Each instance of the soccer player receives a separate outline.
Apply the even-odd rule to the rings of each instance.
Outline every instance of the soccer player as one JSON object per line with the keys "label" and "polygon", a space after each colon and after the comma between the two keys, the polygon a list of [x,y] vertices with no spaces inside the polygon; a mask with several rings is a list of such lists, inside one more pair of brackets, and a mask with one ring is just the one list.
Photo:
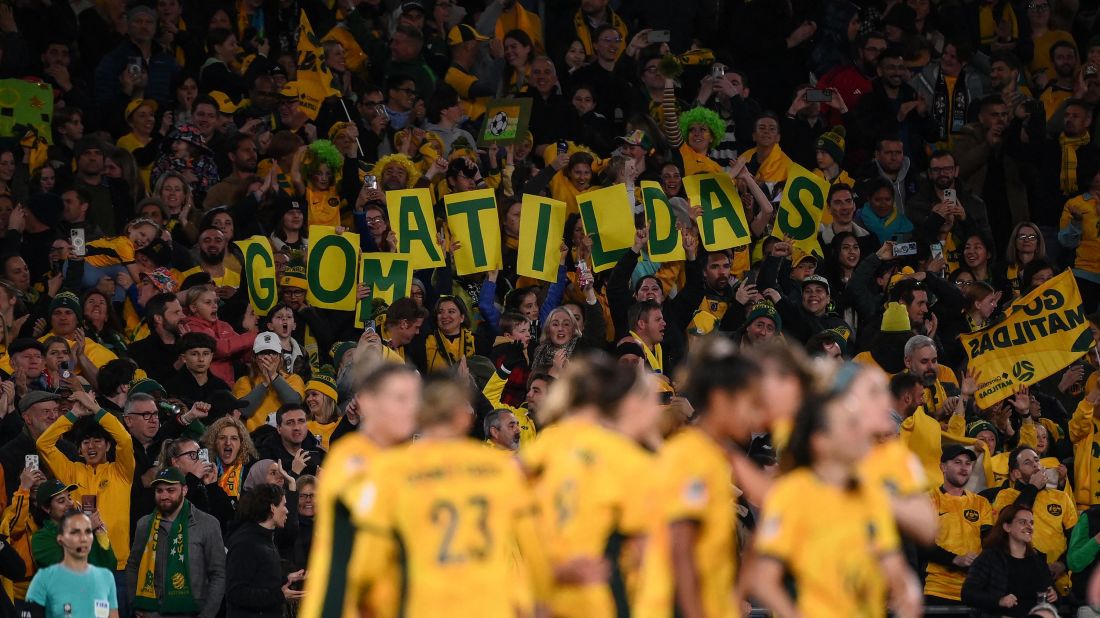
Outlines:
{"label": "soccer player", "polygon": [[626,583],[636,566],[640,545],[647,531],[653,495],[647,486],[652,478],[653,457],[638,444],[655,432],[661,411],[657,397],[656,378],[636,366],[619,364],[603,353],[571,360],[564,377],[556,382],[549,403],[565,407],[568,415],[539,436],[522,457],[533,475],[543,534],[555,572],[572,571],[573,561],[586,558],[596,562],[606,557],[610,574],[607,582],[556,586],[550,600],[551,615],[566,618],[629,616],[630,601]]}
{"label": "soccer player", "polygon": [[885,616],[887,589],[891,593],[896,616],[917,616],[921,614],[919,584],[904,562],[887,495],[880,485],[858,481],[857,464],[870,448],[872,424],[865,420],[867,398],[859,395],[874,377],[854,363],[841,366],[830,382],[834,387],[823,397],[809,397],[797,416],[785,462],[789,472],[778,480],[765,502],[755,547],[757,553],[749,583],[757,598],[780,618],[795,616]]}
{"label": "soccer player", "polygon": [[[353,562],[362,573],[367,590],[397,572],[402,595],[393,610],[399,607],[406,618],[449,617],[507,618],[532,612],[532,607],[516,607],[521,596],[515,588],[531,584],[536,600],[547,597],[551,578],[549,565],[536,528],[534,504],[523,475],[512,457],[466,437],[474,417],[466,388],[453,380],[440,378],[426,384],[418,418],[421,439],[377,455],[356,500],[355,520],[372,538]],[[513,548],[518,546],[525,571],[514,573]],[[485,594],[496,587],[508,581],[510,589],[503,594]]]}
{"label": "soccer player", "polygon": [[[360,541],[351,518],[356,483],[379,452],[406,441],[414,430],[420,399],[421,380],[416,370],[408,365],[384,364],[372,369],[361,368],[354,401],[360,416],[358,431],[338,439],[329,451],[315,500],[316,508],[315,537],[309,560],[306,593],[299,615],[303,618],[355,615],[363,601],[356,578],[349,570],[356,543]],[[374,587],[369,604],[381,618],[394,614],[381,611],[396,598],[396,588],[379,583]]]}

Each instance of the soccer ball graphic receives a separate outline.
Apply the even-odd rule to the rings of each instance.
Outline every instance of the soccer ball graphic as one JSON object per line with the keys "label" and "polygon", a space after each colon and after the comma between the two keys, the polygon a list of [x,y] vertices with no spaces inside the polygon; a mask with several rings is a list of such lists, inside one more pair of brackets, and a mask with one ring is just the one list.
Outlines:
{"label": "soccer ball graphic", "polygon": [[491,134],[495,136],[500,136],[508,129],[508,115],[503,111],[499,111],[489,120],[488,129]]}

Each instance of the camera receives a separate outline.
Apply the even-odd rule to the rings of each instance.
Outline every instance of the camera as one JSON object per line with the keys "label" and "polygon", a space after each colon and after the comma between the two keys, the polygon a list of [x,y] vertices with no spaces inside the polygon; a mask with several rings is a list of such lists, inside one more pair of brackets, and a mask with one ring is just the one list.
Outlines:
{"label": "camera", "polygon": [[917,254],[917,242],[900,242],[894,244],[892,250],[892,255],[896,257],[912,256]]}

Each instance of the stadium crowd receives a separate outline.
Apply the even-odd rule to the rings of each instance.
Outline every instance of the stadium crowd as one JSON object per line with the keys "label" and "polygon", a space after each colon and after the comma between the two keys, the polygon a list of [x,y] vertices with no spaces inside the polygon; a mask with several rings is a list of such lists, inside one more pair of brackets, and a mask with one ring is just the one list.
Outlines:
{"label": "stadium crowd", "polygon": [[[783,617],[922,614],[1100,617],[1100,423],[1100,351],[1100,25],[1097,0],[5,0],[0,10],[0,617],[643,616],[728,617],[760,607]],[[428,192],[441,265],[414,269],[407,292],[387,303],[366,274],[351,293],[366,315],[319,302],[310,226],[356,235],[361,254],[408,253],[407,221],[390,220],[408,190]],[[449,205],[457,195],[484,189],[493,194],[500,263],[470,274]],[[564,205],[564,232],[549,245],[558,270],[542,281],[525,264],[529,195]],[[634,241],[609,256],[585,193],[628,202]],[[740,239],[717,248],[699,183],[720,177]],[[257,309],[258,271],[239,243],[259,238],[273,259],[275,303]],[[655,258],[653,190],[667,200],[680,259]],[[506,99],[524,101],[515,140],[492,141],[485,131]],[[816,214],[802,208],[803,237],[792,235],[791,203],[817,191]],[[1014,351],[1029,350],[998,378],[989,368]]]}

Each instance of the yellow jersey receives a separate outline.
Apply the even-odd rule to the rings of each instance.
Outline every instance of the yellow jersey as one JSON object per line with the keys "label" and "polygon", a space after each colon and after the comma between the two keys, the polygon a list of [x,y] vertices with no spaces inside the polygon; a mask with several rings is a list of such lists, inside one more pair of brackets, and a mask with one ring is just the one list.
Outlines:
{"label": "yellow jersey", "polygon": [[306,200],[308,204],[308,225],[321,225],[337,227],[341,225],[341,199],[335,184],[324,191],[307,187],[306,192]]}
{"label": "yellow jersey", "polygon": [[611,576],[608,584],[556,587],[550,599],[551,614],[558,617],[610,617],[630,614],[627,580],[632,580],[636,570],[623,552],[625,540],[645,536],[651,493],[647,488],[647,480],[652,479],[652,457],[638,445],[624,436],[588,420],[576,419],[550,428],[568,431],[568,439],[536,440],[530,449],[533,460],[541,461],[541,474],[536,485],[535,494],[541,517],[541,528],[552,564],[563,564],[576,557],[600,558],[605,556],[611,565]]}
{"label": "yellow jersey", "polygon": [[865,482],[882,487],[890,497],[907,497],[927,492],[931,487],[923,466],[919,458],[898,439],[891,439],[873,447],[860,463],[858,469],[859,477]]}
{"label": "yellow jersey", "polygon": [[136,249],[132,241],[127,236],[114,236],[101,238],[87,242],[85,260],[87,264],[101,268],[116,265],[126,265],[134,262]]}
{"label": "yellow jersey", "polygon": [[[221,287],[225,286],[237,288],[241,287],[241,279],[240,272],[225,266],[222,276],[210,278],[214,286]],[[180,282],[192,275],[204,272],[199,265],[185,271],[180,274]]]}
{"label": "yellow jersey", "polygon": [[[354,491],[369,463],[382,449],[361,433],[353,433],[344,437],[336,443],[326,457],[324,471],[320,477],[315,496],[316,514],[314,529],[315,538],[310,551],[305,597],[299,611],[300,618],[320,618],[324,616],[346,616],[357,615],[361,594],[358,579],[348,568],[356,547],[363,541],[352,522]],[[383,618],[394,615],[383,610],[394,607],[398,595],[391,579],[390,585],[378,584],[371,589],[371,605],[376,617]]]}
{"label": "yellow jersey", "polygon": [[[265,397],[255,411],[246,419],[242,419],[250,433],[267,423],[268,416],[274,413],[284,402],[279,399],[276,389],[269,386],[266,391]],[[254,380],[250,374],[237,379],[233,386],[234,397],[242,398],[249,394],[259,382]],[[304,381],[296,374],[289,374],[281,376],[300,398],[304,396]]]}
{"label": "yellow jersey", "polygon": [[[666,529],[673,523],[689,521],[699,525],[693,552],[695,568],[699,578],[699,589],[703,607],[708,618],[729,618],[739,615],[731,594],[736,576],[736,559],[738,552],[736,537],[736,504],[732,483],[733,474],[727,453],[712,439],[697,427],[685,427],[663,446],[658,458],[657,480],[663,519]],[[647,576],[663,567],[655,564],[646,566],[647,589],[642,591],[643,597],[650,594],[649,585],[658,593],[671,587],[671,582],[655,582]],[[646,603],[648,610],[653,610],[652,603]],[[672,595],[667,595],[668,603],[672,603]],[[666,571],[671,578],[672,572],[669,566]],[[652,553],[647,549],[646,562]],[[667,616],[674,608],[668,607]]]}
{"label": "yellow jersey", "polygon": [[[956,555],[982,552],[981,539],[983,528],[991,527],[994,523],[992,509],[988,501],[983,497],[965,490],[962,496],[953,496],[944,492],[941,486],[929,492],[937,512],[939,527],[935,542],[937,546]],[[928,562],[924,594],[957,601],[961,599],[961,591],[967,573],[935,562]]]}
{"label": "yellow jersey", "polygon": [[308,431],[315,436],[319,437],[319,444],[321,448],[327,452],[330,447],[331,436],[338,424],[338,420],[325,424],[311,419],[307,424]]}
{"label": "yellow jersey", "polygon": [[[1078,519],[1078,514],[1072,498],[1064,490],[1044,488],[1038,491],[1032,505],[1034,520],[1033,544],[1036,549],[1046,554],[1047,562],[1051,563],[1060,559],[1067,549],[1066,531],[1072,530]],[[1009,487],[999,491],[992,505],[992,516],[995,521],[1002,509],[1013,504],[1020,495],[1020,490],[1015,487]]]}
{"label": "yellow jersey", "polygon": [[511,457],[470,439],[426,440],[383,452],[375,458],[355,502],[354,519],[373,538],[356,561],[368,587],[389,572],[401,573],[401,614],[408,618],[449,617],[508,618],[531,611],[531,607],[517,607],[517,591],[486,595],[486,591],[528,579],[514,576],[514,548],[518,545],[527,573],[540,599],[546,597],[550,581],[550,570],[536,529],[534,503],[520,469]]}
{"label": "yellow jersey", "polygon": [[824,484],[811,469],[798,469],[780,478],[769,493],[764,503],[761,518],[762,524],[755,538],[756,553],[781,561],[793,581],[794,595],[800,613],[808,618],[827,617],[885,617],[887,588],[880,566],[881,557],[898,550],[900,544],[885,491],[872,483],[858,483],[847,489]]}
{"label": "yellow jersey", "polygon": [[490,97],[472,97],[469,92],[473,85],[477,82],[478,78],[461,67],[452,64],[445,73],[444,81],[456,90],[460,98],[460,103],[470,120],[476,121],[483,116],[487,108]]}
{"label": "yellow jersey", "polygon": [[[1077,247],[1073,267],[1092,273],[1100,273],[1100,201],[1096,195],[1086,192],[1067,201],[1064,206],[1059,223],[1059,229],[1064,229],[1073,221],[1075,216],[1079,218],[1078,224],[1081,230],[1081,236],[1080,243]],[[1080,180],[1078,184],[1087,185],[1087,180]]]}

